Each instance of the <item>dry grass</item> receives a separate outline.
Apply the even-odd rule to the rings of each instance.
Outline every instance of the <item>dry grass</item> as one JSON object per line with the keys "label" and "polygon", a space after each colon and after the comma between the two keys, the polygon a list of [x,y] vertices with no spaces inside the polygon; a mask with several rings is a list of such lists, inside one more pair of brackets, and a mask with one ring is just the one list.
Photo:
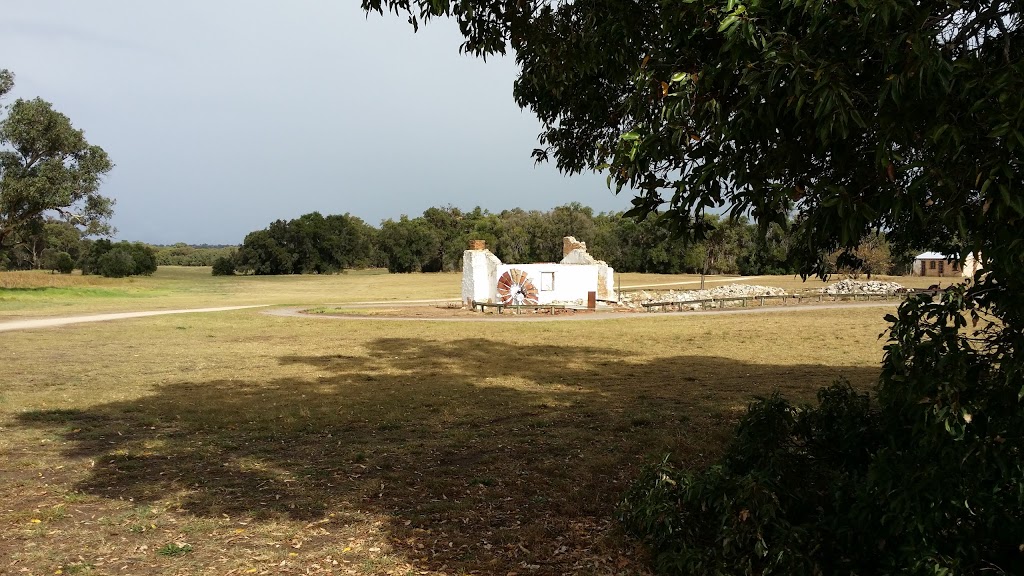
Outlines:
{"label": "dry grass", "polygon": [[[202,315],[169,316],[0,334],[0,559],[0,573],[62,574],[644,574],[643,556],[617,532],[612,518],[613,506],[643,463],[670,451],[680,463],[700,468],[717,456],[735,420],[753,396],[777,390],[808,401],[818,387],[841,375],[866,388],[877,376],[885,309],[847,309],[757,316],[703,316],[531,324],[358,321],[271,317],[252,310]],[[139,280],[143,288],[163,293],[134,302],[118,295],[118,305],[164,305],[167,300],[208,305],[219,290],[241,297],[226,302],[280,301],[319,304],[364,299],[373,294],[444,296],[458,278],[425,276],[231,279],[190,287],[183,271],[178,277]],[[66,296],[76,311],[102,298]],[[47,311],[64,306],[56,296],[38,308]]]}
{"label": "dry grass", "polygon": [[[708,275],[705,284],[710,288],[731,283],[756,284],[783,288],[792,293],[815,291],[842,280],[843,276],[837,275],[830,277],[828,281],[823,281],[815,277],[803,280],[798,276],[755,276],[745,280],[738,276],[722,276]],[[623,287],[652,287],[664,289],[695,289],[699,287],[700,275],[668,275],[624,273],[617,275],[617,282]],[[939,282],[943,287],[964,280],[957,277],[942,278],[913,276],[877,276],[872,276],[872,280],[892,281],[897,282],[908,288],[926,288]],[[867,280],[866,276],[860,276],[858,280]]]}
{"label": "dry grass", "polygon": [[[456,273],[390,275],[378,270],[356,271],[331,276],[254,276],[212,277],[209,268],[162,267],[151,277],[108,279],[94,276],[58,275],[42,272],[0,272],[0,319],[95,313],[255,304],[290,305],[311,307],[367,301],[383,302],[413,299],[459,299],[461,275]],[[620,275],[618,281],[622,286],[651,285],[681,282],[699,282],[699,275],[649,275],[628,273]],[[791,291],[814,290],[826,285],[815,278],[803,283],[798,277],[768,276],[741,282],[778,286]],[[940,280],[944,286],[954,280],[916,277],[884,277],[911,287],[926,287]],[[708,281],[713,286],[735,281],[735,277],[708,276]],[[697,288],[697,283],[663,287],[685,289]]]}
{"label": "dry grass", "polygon": [[[212,277],[208,267],[160,267],[154,276],[119,279],[54,275],[43,272],[0,272],[0,318],[23,317],[251,304],[316,305],[365,301],[386,301],[408,299],[459,299],[461,275],[455,274],[412,274],[392,275],[376,270],[351,272],[325,276],[252,276]],[[67,285],[50,285],[63,280]]]}
{"label": "dry grass", "polygon": [[[616,281],[621,287],[650,286],[664,284],[686,283],[688,284],[695,283],[699,285],[700,279],[700,275],[690,274],[653,274],[633,273],[616,273]],[[709,275],[705,279],[719,284],[723,283],[727,280],[738,278],[741,276],[721,276]]]}
{"label": "dry grass", "polygon": [[[792,293],[816,291],[828,285],[833,284],[844,278],[837,275],[824,282],[817,278],[809,278],[805,281],[798,276],[777,276],[761,277],[741,282],[739,283],[765,285],[783,288]],[[897,282],[907,288],[926,288],[937,283],[943,287],[947,287],[952,284],[961,282],[965,279],[954,277],[945,278],[910,276],[891,276],[877,275],[870,278],[873,280]],[[857,279],[863,281],[868,280],[864,275]]]}
{"label": "dry grass", "polygon": [[20,289],[100,287],[122,284],[121,280],[104,278],[99,276],[84,276],[80,274],[57,274],[36,270],[34,271],[0,271],[0,289],[13,290]]}

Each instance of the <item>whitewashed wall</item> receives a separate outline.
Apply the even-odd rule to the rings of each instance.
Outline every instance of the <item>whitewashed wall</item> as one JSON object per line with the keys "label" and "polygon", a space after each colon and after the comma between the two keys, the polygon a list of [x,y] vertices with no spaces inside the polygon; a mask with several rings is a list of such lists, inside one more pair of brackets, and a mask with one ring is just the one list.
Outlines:
{"label": "whitewashed wall", "polygon": [[[468,305],[474,302],[498,303],[497,284],[498,278],[507,271],[514,268],[526,272],[529,279],[538,290],[538,304],[573,304],[586,305],[589,291],[597,292],[599,299],[615,300],[613,269],[603,264],[502,264],[499,259],[487,250],[466,250],[463,256],[462,301]],[[543,290],[542,273],[554,273],[553,290]]]}
{"label": "whitewashed wall", "polygon": [[982,269],[982,265],[977,255],[972,253],[967,256],[964,263],[963,269],[962,269],[964,277],[973,278],[975,274],[978,270]]}
{"label": "whitewashed wall", "polygon": [[[598,292],[598,265],[539,264],[500,264],[497,269],[497,276],[494,282],[510,269],[517,269],[526,272],[529,279],[538,290],[538,304],[570,303],[586,305],[588,292]],[[554,281],[553,290],[542,290],[542,275],[545,271],[554,273]]]}
{"label": "whitewashed wall", "polygon": [[487,250],[466,250],[463,257],[462,296],[463,303],[470,305],[474,302],[482,302],[493,303],[497,302],[497,281],[498,275],[497,270],[501,263],[499,259]]}

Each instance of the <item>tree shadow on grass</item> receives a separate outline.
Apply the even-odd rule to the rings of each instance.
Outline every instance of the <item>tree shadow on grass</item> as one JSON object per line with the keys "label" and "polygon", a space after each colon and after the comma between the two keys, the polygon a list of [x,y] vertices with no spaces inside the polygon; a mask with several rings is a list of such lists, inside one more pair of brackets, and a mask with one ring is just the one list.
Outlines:
{"label": "tree shadow on grass", "polygon": [[437,342],[420,339],[382,339],[368,344],[368,355],[284,356],[280,364],[306,366],[320,373],[315,377],[192,382],[163,386],[152,396],[79,410],[36,411],[20,415],[22,425],[53,429],[69,440],[68,456],[93,458],[96,466],[76,488],[88,493],[146,503],[177,494],[184,509],[197,516],[244,515],[258,519],[331,520],[344,523],[347,513],[375,513],[389,518],[388,534],[395,549],[427,567],[501,574],[524,562],[535,567],[532,573],[565,573],[592,558],[619,555],[615,541],[597,536],[607,531],[616,502],[643,464],[670,451],[680,463],[703,467],[718,455],[736,419],[753,397],[780,390],[792,398],[810,400],[817,389],[840,375],[863,387],[876,378],[877,368],[807,365],[757,365],[720,357],[680,356],[640,361],[613,350],[582,346],[510,345],[483,339]]}

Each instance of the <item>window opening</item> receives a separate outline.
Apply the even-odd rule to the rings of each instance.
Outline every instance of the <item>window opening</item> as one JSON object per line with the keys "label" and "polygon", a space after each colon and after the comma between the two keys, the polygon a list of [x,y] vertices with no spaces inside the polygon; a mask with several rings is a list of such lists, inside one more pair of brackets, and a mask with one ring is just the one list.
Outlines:
{"label": "window opening", "polygon": [[554,291],[554,272],[541,272],[541,282],[540,291]]}

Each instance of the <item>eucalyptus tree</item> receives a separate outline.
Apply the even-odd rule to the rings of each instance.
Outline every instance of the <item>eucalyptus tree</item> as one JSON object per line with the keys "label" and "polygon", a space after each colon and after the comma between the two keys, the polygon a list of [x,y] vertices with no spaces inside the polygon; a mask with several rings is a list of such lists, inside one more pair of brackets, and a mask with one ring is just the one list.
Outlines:
{"label": "eucalyptus tree", "polygon": [[[19,230],[31,224],[42,222],[47,216],[55,216],[79,226],[86,234],[105,234],[111,232],[109,222],[114,202],[99,192],[103,177],[114,167],[104,149],[88,143],[83,132],[74,128],[69,118],[53,109],[51,104],[39,98],[29,100],[19,99],[8,107],[6,116],[0,122],[0,248],[4,247]],[[13,88],[13,75],[5,70],[0,72],[0,97]]]}

